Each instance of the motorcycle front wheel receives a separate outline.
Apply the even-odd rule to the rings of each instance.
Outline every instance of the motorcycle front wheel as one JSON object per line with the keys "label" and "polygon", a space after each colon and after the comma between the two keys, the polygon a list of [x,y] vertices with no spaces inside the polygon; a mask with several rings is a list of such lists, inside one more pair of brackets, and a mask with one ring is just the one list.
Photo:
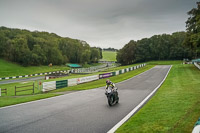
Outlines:
{"label": "motorcycle front wheel", "polygon": [[108,97],[108,102],[109,106],[112,106],[114,102],[114,98],[112,94],[111,96]]}

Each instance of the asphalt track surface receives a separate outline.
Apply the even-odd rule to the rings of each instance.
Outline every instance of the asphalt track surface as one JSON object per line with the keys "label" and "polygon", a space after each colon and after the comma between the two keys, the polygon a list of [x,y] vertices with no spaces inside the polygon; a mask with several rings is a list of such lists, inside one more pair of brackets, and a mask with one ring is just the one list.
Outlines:
{"label": "asphalt track surface", "polygon": [[104,87],[88,90],[71,93],[64,95],[19,105],[2,108],[0,108],[0,133],[103,133],[108,131],[116,124],[122,119],[133,109],[149,94],[155,89],[164,78],[168,71],[171,66],[156,66],[148,71],[126,81],[117,84],[120,99],[118,104],[109,108],[106,97],[104,93]]}

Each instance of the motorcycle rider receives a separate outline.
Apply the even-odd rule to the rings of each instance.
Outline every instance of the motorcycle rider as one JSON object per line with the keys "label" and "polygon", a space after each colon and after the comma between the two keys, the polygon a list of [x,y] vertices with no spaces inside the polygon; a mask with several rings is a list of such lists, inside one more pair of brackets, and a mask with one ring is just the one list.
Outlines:
{"label": "motorcycle rider", "polygon": [[[112,82],[108,79],[106,81],[106,88],[104,89],[109,89],[107,88],[111,87],[113,92],[114,92],[115,95],[113,96],[118,97],[118,93],[114,83]],[[107,91],[106,90],[106,92],[107,92]]]}

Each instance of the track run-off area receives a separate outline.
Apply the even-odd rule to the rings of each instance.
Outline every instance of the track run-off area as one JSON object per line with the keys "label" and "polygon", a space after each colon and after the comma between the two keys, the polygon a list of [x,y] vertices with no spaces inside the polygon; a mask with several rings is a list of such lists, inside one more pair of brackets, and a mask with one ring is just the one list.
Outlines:
{"label": "track run-off area", "polygon": [[91,133],[89,132],[102,133],[107,132],[111,129],[144,100],[153,90],[159,86],[166,76],[171,67],[172,66],[166,65],[157,66],[143,73],[125,81],[115,84],[118,88],[119,96],[119,104],[109,107],[105,94],[105,87],[96,88],[96,89],[80,91],[59,96],[27,103],[11,106],[0,108],[0,133],[46,133],[61,133],[65,132],[70,133]]}

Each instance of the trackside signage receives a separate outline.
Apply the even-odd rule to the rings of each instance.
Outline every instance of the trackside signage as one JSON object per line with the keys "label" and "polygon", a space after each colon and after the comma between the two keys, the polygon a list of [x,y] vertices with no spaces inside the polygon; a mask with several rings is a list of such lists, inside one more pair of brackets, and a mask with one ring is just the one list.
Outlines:
{"label": "trackside signage", "polygon": [[52,90],[55,90],[56,88],[56,81],[53,81],[49,82],[45,82],[43,83],[43,87],[42,91],[44,92]]}
{"label": "trackside signage", "polygon": [[112,75],[112,73],[106,73],[102,74],[99,74],[99,79],[111,77]]}
{"label": "trackside signage", "polygon": [[92,76],[85,77],[79,78],[78,77],[77,82],[78,84],[87,82],[99,79],[99,75],[94,75]]}
{"label": "trackside signage", "polygon": [[74,78],[72,79],[68,79],[68,86],[72,86],[77,85],[77,82],[78,78]]}

